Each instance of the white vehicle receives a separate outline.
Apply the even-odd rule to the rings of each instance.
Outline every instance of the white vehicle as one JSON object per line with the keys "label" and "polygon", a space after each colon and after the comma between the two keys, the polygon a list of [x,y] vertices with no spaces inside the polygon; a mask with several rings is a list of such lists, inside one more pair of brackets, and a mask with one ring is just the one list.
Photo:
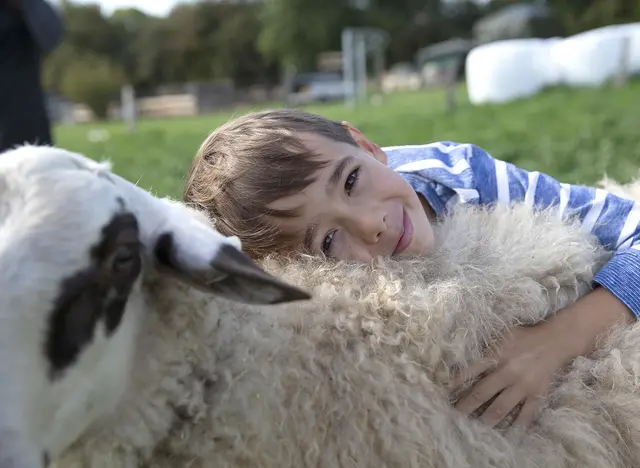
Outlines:
{"label": "white vehicle", "polygon": [[345,95],[345,89],[342,77],[337,73],[316,72],[314,73],[305,73],[297,75],[294,80],[294,91],[291,97],[293,105],[301,105],[316,102],[326,102],[344,99]]}

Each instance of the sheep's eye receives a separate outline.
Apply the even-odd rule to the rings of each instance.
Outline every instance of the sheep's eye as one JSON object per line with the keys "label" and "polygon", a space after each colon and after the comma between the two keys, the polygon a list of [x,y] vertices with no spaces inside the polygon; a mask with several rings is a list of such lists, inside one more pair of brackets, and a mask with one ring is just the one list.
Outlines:
{"label": "sheep's eye", "polygon": [[112,270],[117,273],[120,272],[125,272],[137,267],[138,261],[138,251],[134,247],[127,245],[119,247],[114,256],[112,262]]}

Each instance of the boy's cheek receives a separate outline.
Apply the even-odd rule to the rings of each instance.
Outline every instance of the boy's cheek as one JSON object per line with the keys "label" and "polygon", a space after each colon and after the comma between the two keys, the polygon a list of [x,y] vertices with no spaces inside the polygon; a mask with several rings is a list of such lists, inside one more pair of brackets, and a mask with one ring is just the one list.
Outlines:
{"label": "boy's cheek", "polygon": [[436,247],[435,242],[435,238],[433,232],[434,231],[431,231],[429,240],[428,244],[426,248],[427,251],[431,251],[432,250]]}
{"label": "boy's cheek", "polygon": [[417,255],[424,254],[430,251],[434,248],[435,244],[433,233],[431,230],[424,232],[426,231],[421,230],[420,232],[415,232],[413,242],[405,252],[412,255]]}
{"label": "boy's cheek", "polygon": [[435,246],[435,238],[432,226],[430,221],[426,218],[423,232],[420,233],[420,238],[415,240],[419,240],[419,247],[416,249],[420,251],[415,253],[425,253],[431,251]]}

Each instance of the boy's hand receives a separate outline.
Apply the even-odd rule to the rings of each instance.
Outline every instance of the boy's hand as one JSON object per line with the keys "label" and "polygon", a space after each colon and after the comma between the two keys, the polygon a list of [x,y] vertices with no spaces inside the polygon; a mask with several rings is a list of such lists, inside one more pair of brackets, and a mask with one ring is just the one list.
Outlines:
{"label": "boy's hand", "polygon": [[506,340],[493,350],[487,358],[473,365],[453,382],[455,388],[469,378],[474,378],[483,373],[488,372],[486,376],[476,383],[454,406],[468,416],[499,393],[500,393],[478,419],[491,426],[498,425],[519,403],[523,404],[514,424],[526,425],[533,421],[541,407],[557,372],[563,369],[576,355],[565,341],[564,331],[551,321],[527,328],[514,328]]}
{"label": "boy's hand", "polygon": [[454,390],[465,381],[486,373],[484,377],[465,393],[455,405],[457,409],[468,415],[498,395],[482,414],[480,420],[494,427],[517,406],[523,404],[514,424],[527,425],[533,422],[542,406],[557,373],[562,370],[576,357],[592,350],[599,335],[619,323],[631,323],[636,319],[628,308],[606,289],[598,288],[585,296],[570,307],[565,308],[547,321],[531,327],[513,329],[504,342],[492,350],[486,359],[476,363],[452,381]]}

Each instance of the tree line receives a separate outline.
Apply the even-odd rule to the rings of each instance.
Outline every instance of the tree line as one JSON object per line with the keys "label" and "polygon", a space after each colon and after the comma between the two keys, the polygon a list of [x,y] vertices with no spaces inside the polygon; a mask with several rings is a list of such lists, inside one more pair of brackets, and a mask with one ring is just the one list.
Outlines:
{"label": "tree line", "polygon": [[[469,0],[206,0],[177,5],[167,17],[153,17],[135,9],[116,10],[111,16],[104,15],[98,5],[62,0],[59,7],[65,23],[65,36],[60,46],[46,59],[44,77],[46,88],[80,102],[87,102],[88,94],[98,103],[98,114],[106,113],[106,104],[124,83],[132,84],[138,93],[144,93],[165,84],[230,79],[239,87],[255,84],[271,85],[279,82],[285,67],[294,66],[301,71],[314,70],[319,52],[340,50],[340,32],[346,26],[366,26],[384,29],[390,36],[386,62],[412,61],[419,48],[455,37],[471,37],[473,24],[480,18],[509,4],[521,2],[514,0],[496,0],[480,3]],[[547,4],[567,35],[607,24],[640,21],[640,0],[548,0]]]}

